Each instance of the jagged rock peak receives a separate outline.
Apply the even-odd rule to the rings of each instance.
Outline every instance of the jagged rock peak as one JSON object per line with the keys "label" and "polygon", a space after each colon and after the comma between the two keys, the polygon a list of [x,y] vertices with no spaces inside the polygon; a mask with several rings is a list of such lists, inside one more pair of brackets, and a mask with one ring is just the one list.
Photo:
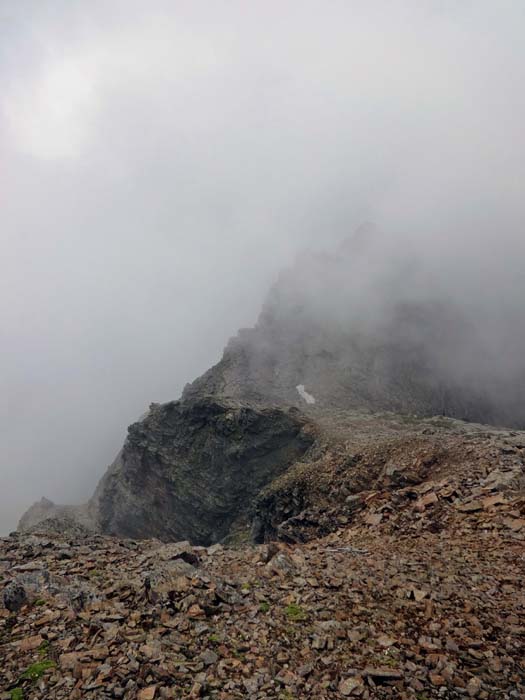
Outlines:
{"label": "jagged rock peak", "polygon": [[256,325],[250,329],[243,329],[228,343],[221,361],[184,389],[184,398],[206,395],[222,395],[252,401],[297,405],[306,410],[313,405],[318,409],[335,408],[380,411],[388,410],[425,416],[440,414],[478,422],[520,427],[525,425],[525,413],[520,397],[525,387],[524,374],[510,378],[482,340],[479,328],[467,314],[460,301],[421,288],[420,271],[406,258],[391,264],[379,255],[382,238],[366,225],[332,254],[308,252],[298,257],[295,265],[281,273],[268,295]]}

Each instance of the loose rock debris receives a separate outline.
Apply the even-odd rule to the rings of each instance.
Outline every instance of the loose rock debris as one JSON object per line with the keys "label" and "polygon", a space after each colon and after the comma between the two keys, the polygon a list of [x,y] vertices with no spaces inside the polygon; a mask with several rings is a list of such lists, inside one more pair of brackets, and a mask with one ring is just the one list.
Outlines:
{"label": "loose rock debris", "polygon": [[[486,700],[525,698],[525,503],[522,448],[489,451],[463,439],[463,452],[454,460],[434,458],[427,442],[422,459],[404,459],[396,446],[374,473],[373,459],[357,461],[348,484],[339,469],[340,460],[325,455],[325,473],[320,475],[318,510],[312,505],[315,483],[311,485],[307,540],[290,543],[293,532],[304,532],[304,519],[296,520],[287,531],[287,541],[240,547],[193,547],[187,542],[165,544],[157,540],[135,541],[98,536],[38,531],[0,539],[0,570],[3,606],[0,610],[0,700],[97,700],[115,698],[150,700],[185,698],[279,700],[350,698],[478,698]],[[366,467],[367,480],[358,474]]]}

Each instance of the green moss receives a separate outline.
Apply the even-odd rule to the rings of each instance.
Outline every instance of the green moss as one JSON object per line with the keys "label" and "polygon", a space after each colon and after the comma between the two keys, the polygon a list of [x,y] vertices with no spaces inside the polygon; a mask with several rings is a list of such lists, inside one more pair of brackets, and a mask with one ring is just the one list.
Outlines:
{"label": "green moss", "polygon": [[296,622],[305,621],[308,617],[307,613],[297,604],[289,604],[285,609],[285,613],[289,620]]}
{"label": "green moss", "polygon": [[31,665],[21,676],[21,680],[27,680],[36,681],[48,670],[55,667],[55,662],[48,660],[44,660]]}
{"label": "green moss", "polygon": [[10,691],[10,700],[24,700],[24,697],[22,688],[14,688],[14,689]]}
{"label": "green moss", "polygon": [[43,599],[39,599],[34,602],[34,606],[42,606],[46,604],[46,601]]}
{"label": "green moss", "polygon": [[221,643],[220,642],[220,638],[215,634],[211,634],[208,638],[210,643],[217,644]]}
{"label": "green moss", "polygon": [[259,606],[259,608],[260,612],[265,613],[267,613],[270,609],[270,604],[266,601],[262,601]]}
{"label": "green moss", "polygon": [[38,649],[38,653],[40,658],[42,659],[46,657],[48,653],[50,644],[48,640],[44,640]]}

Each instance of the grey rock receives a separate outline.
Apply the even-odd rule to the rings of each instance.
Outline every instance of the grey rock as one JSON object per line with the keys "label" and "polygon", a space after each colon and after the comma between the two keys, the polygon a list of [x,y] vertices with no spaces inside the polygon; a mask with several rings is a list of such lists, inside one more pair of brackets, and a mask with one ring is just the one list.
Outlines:
{"label": "grey rock", "polygon": [[45,498],[42,498],[27,510],[19,521],[18,531],[29,532],[38,535],[66,534],[74,538],[80,538],[89,536],[97,529],[88,505],[74,506],[57,505]]}
{"label": "grey rock", "polygon": [[2,594],[2,597],[5,608],[11,612],[18,612],[27,602],[27,595],[26,590],[22,584],[16,582],[12,582],[5,587]]}
{"label": "grey rock", "polygon": [[66,549],[60,549],[57,553],[57,559],[62,560],[67,560],[72,559],[72,552]]}
{"label": "grey rock", "polygon": [[236,518],[247,511],[259,491],[301,456],[314,440],[305,430],[306,421],[297,410],[252,405],[242,402],[208,397],[194,401],[178,401],[154,407],[144,420],[131,426],[125,446],[99,485],[90,507],[96,512],[100,530],[105,533],[131,537],[157,537],[162,540],[178,540],[186,538],[195,544],[209,545],[225,537]]}
{"label": "grey rock", "polygon": [[213,664],[218,661],[219,657],[212,649],[207,649],[200,655],[200,659],[204,662],[204,664],[208,666]]}

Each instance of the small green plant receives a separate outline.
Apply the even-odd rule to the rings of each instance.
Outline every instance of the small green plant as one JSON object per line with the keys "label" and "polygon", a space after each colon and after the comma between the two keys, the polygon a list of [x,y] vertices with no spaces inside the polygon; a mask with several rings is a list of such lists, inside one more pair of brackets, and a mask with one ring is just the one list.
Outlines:
{"label": "small green plant", "polygon": [[50,645],[48,640],[44,640],[38,649],[38,653],[40,658],[43,659],[48,655],[49,647]]}
{"label": "small green plant", "polygon": [[46,604],[46,601],[43,599],[39,599],[34,602],[34,606],[42,606]]}
{"label": "small green plant", "polygon": [[219,644],[220,642],[220,638],[215,634],[211,634],[208,639],[209,639],[209,642],[215,644]]}
{"label": "small green plant", "polygon": [[289,604],[285,609],[285,613],[289,620],[296,622],[305,621],[308,617],[306,613],[299,605],[295,604]]}
{"label": "small green plant", "polygon": [[24,700],[23,689],[18,687],[11,690],[10,695],[10,700]]}
{"label": "small green plant", "polygon": [[50,660],[45,660],[33,664],[21,675],[20,679],[25,680],[36,681],[48,670],[55,667],[55,663]]}
{"label": "small green plant", "polygon": [[251,589],[251,584],[248,582],[242,583],[241,590],[246,591],[250,591]]}
{"label": "small green plant", "polygon": [[270,604],[266,601],[262,601],[259,606],[259,609],[261,613],[267,613],[270,609]]}

